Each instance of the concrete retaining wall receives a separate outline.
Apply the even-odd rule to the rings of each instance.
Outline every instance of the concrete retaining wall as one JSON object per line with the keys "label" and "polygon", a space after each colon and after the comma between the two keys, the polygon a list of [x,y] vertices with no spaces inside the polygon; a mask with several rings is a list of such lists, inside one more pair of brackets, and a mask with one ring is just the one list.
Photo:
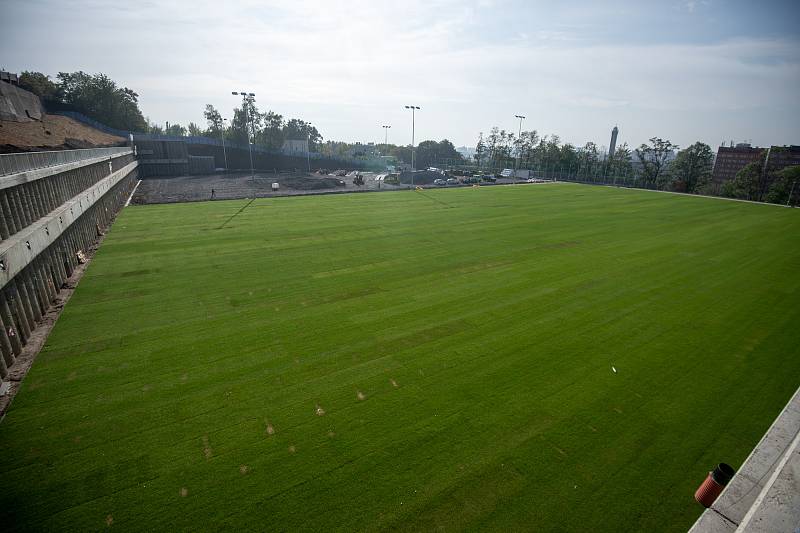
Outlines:
{"label": "concrete retaining wall", "polygon": [[17,122],[29,122],[33,120],[41,120],[43,112],[42,105],[37,95],[6,82],[0,82],[0,120],[5,120]]}
{"label": "concrete retaining wall", "polygon": [[0,315],[0,383],[4,380],[54,299],[81,260],[79,251],[87,251],[109,225],[132,191],[138,179],[138,165],[131,150],[108,157],[97,158],[6,176],[0,178]]}

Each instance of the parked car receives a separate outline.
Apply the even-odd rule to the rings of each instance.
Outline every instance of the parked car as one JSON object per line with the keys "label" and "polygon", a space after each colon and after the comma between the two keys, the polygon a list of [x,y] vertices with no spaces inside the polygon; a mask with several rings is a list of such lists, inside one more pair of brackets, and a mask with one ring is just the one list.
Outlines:
{"label": "parked car", "polygon": [[494,175],[490,174],[480,175],[480,179],[485,182],[492,182],[492,183],[497,181],[497,179]]}
{"label": "parked car", "polygon": [[439,186],[443,186],[447,185],[447,181],[444,179],[438,178],[433,181],[433,183],[434,185]]}
{"label": "parked car", "polygon": [[479,183],[481,182],[481,178],[476,176],[471,176],[463,178],[462,183],[469,184],[474,184]]}
{"label": "parked car", "polygon": [[346,184],[344,180],[340,179],[337,178],[336,185],[339,186],[345,186]]}
{"label": "parked car", "polygon": [[457,179],[453,178],[449,178],[446,180],[446,184],[449,185],[456,185],[459,183]]}
{"label": "parked car", "polygon": [[509,177],[513,177],[514,173],[513,169],[503,169],[503,170],[500,175],[507,178]]}

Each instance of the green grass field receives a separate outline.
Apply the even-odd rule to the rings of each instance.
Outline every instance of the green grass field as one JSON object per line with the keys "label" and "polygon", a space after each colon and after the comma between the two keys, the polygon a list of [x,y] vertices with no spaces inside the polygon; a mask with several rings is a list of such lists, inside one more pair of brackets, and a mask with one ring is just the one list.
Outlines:
{"label": "green grass field", "polygon": [[221,202],[126,208],[116,222],[33,367],[0,428],[0,522],[4,529],[135,530],[444,530],[683,531],[701,514],[692,494],[713,464],[724,460],[738,468],[800,383],[800,211],[776,207],[629,190],[572,185],[523,186],[268,199]]}

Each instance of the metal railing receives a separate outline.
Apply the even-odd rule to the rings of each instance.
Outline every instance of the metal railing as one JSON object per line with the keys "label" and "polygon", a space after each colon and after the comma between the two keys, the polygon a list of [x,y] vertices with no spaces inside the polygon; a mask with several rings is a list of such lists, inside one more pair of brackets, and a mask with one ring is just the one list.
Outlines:
{"label": "metal railing", "polygon": [[101,157],[109,157],[130,152],[131,147],[113,147],[109,148],[99,148],[53,151],[0,154],[0,176],[5,176],[17,173],[85,160]]}

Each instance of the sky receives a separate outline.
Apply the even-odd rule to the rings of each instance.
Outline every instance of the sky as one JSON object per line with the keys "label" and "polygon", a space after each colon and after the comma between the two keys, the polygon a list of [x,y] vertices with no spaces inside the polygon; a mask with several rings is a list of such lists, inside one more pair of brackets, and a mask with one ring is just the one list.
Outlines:
{"label": "sky", "polygon": [[212,103],[228,118],[239,101],[230,91],[255,92],[258,107],[312,122],[327,140],[383,142],[386,124],[390,143],[410,144],[413,117],[404,105],[417,105],[415,141],[447,138],[457,145],[475,146],[479,134],[496,126],[516,133],[520,124],[514,115],[525,115],[522,128],[555,135],[578,146],[590,140],[607,147],[612,126],[619,125],[619,141],[635,147],[656,135],[683,147],[700,140],[714,147],[729,141],[768,145],[800,144],[800,1],[691,0],[548,1],[528,0],[384,0],[137,1],[0,0],[0,68],[13,72],[35,70],[54,76],[60,71],[102,72],[139,93],[141,111],[155,123],[203,123],[204,104]]}

